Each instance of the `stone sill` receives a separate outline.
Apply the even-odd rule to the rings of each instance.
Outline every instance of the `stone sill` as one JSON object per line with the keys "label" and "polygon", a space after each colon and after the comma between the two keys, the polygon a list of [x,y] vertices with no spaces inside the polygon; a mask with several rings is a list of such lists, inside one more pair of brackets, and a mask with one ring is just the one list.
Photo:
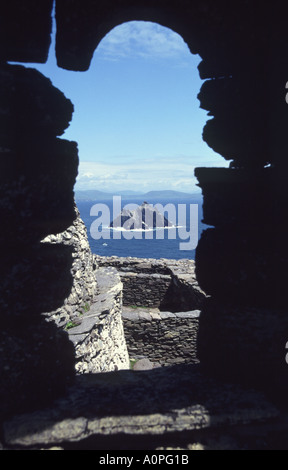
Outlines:
{"label": "stone sill", "polygon": [[130,308],[127,306],[122,307],[122,317],[124,320],[137,321],[145,321],[149,322],[154,321],[160,321],[172,318],[185,319],[199,319],[201,312],[200,310],[189,311],[185,312],[176,312],[176,313],[161,311],[158,309],[148,309],[150,308],[141,309],[141,307],[134,308]]}
{"label": "stone sill", "polygon": [[283,432],[287,432],[287,420],[281,422],[280,413],[260,392],[243,389],[231,384],[216,382],[202,374],[198,365],[188,365],[155,369],[151,371],[122,371],[78,376],[66,395],[54,402],[51,406],[41,410],[13,417],[5,422],[3,428],[3,447],[9,449],[41,448],[54,446],[69,447],[80,443],[84,446],[101,449],[101,437],[109,436],[110,450],[114,449],[112,441],[120,435],[127,437],[126,449],[134,449],[130,436],[137,437],[145,443],[148,437],[152,438],[152,447],[157,444],[159,438],[169,440],[169,436],[173,435],[175,443],[184,432],[190,432],[189,438],[199,442],[198,431],[205,432],[213,430],[220,436],[223,431],[228,434],[236,429],[240,430],[242,439],[246,432],[249,439],[250,426],[256,425],[268,433],[271,426],[280,426]]}

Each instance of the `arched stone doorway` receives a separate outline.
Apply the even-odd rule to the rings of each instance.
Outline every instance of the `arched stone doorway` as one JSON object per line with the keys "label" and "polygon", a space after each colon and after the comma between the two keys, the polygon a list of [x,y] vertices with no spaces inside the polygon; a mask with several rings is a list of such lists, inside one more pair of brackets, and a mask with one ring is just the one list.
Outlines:
{"label": "arched stone doorway", "polygon": [[[64,0],[56,2],[58,65],[71,70],[86,70],[99,40],[116,24],[133,19],[155,21],[177,31],[189,45],[192,52],[198,53],[204,59],[199,68],[201,77],[209,80],[202,90],[201,103],[214,117],[206,129],[206,141],[226,158],[233,157],[233,168],[224,171],[197,169],[197,176],[204,193],[204,219],[215,227],[202,240],[198,250],[197,271],[199,282],[211,296],[201,319],[202,329],[199,344],[202,364],[209,372],[266,389],[275,394],[279,389],[285,398],[287,387],[287,365],[284,360],[287,340],[286,299],[286,230],[287,187],[286,182],[287,160],[287,104],[285,100],[287,76],[287,38],[284,8],[270,10],[270,4],[259,7],[258,2],[204,2],[148,0],[144,1],[75,1]],[[62,130],[57,127],[41,134],[42,139],[34,142],[35,130],[44,120],[54,123],[55,113],[48,114],[49,102],[37,101],[41,118],[29,123],[14,105],[19,103],[13,94],[2,114],[18,124],[13,130],[22,139],[14,140],[12,149],[8,147],[6,134],[0,151],[5,154],[1,163],[1,207],[5,216],[2,233],[3,261],[1,266],[2,284],[3,337],[8,338],[14,318],[18,321],[17,334],[42,331],[36,318],[43,310],[32,300],[33,292],[42,303],[35,279],[39,279],[39,263],[35,263],[40,236],[67,227],[73,219],[73,186],[77,169],[77,158],[74,144],[59,143],[57,137]],[[6,66],[5,61],[46,61],[49,44],[51,2],[30,2],[7,2],[1,22],[1,79],[14,94],[18,84],[23,95],[36,83],[41,87],[44,82],[37,74]],[[61,375],[61,366],[51,381],[46,369],[36,361],[34,376],[23,374],[27,400],[37,368],[42,370],[38,380],[42,392],[47,382],[59,392],[58,380]],[[19,257],[23,262],[26,288],[16,294],[14,278]],[[56,110],[62,109],[64,126],[69,120],[69,104],[53,90],[53,97],[60,100]],[[71,253],[61,251],[63,263],[56,272],[67,270]],[[40,349],[37,333],[34,344],[28,342],[34,352]],[[42,337],[43,355],[53,366]],[[42,96],[49,97],[50,85],[46,82]],[[36,158],[40,154],[45,157],[45,164]],[[49,273],[47,286],[54,286]],[[35,117],[30,108],[26,115]],[[11,374],[6,371],[6,377],[11,381]],[[56,267],[49,257],[52,270]],[[26,315],[21,318],[22,307]],[[13,254],[8,260],[7,251]]]}
{"label": "arched stone doorway", "polygon": [[[277,60],[284,52],[285,39],[280,9],[270,17],[269,9],[264,7],[259,10],[254,3],[233,5],[225,1],[217,3],[158,1],[140,2],[136,5],[127,0],[121,7],[91,3],[85,13],[76,2],[71,10],[66,2],[59,4],[56,11],[59,24],[57,54],[59,66],[79,70],[87,69],[95,48],[103,36],[113,27],[121,22],[138,19],[158,22],[178,32],[188,44],[192,52],[199,53],[203,60],[199,67],[201,78],[208,79],[200,93],[201,106],[215,116],[205,125],[204,138],[208,144],[225,158],[233,160],[232,169],[197,169],[196,174],[204,194],[204,220],[215,227],[206,233],[200,243],[196,260],[198,280],[205,291],[212,295],[206,318],[213,310],[217,319],[223,303],[240,307],[244,311],[249,310],[252,318],[251,308],[275,308],[275,297],[272,292],[285,290],[283,282],[275,273],[283,271],[286,264],[285,245],[282,234],[285,224],[285,206],[287,199],[282,172],[286,167],[285,159],[280,156],[287,148],[283,131],[288,119],[285,98],[285,87],[287,79],[287,66]],[[245,331],[229,330],[223,344],[216,332],[208,336],[214,340],[208,349],[204,325],[200,342],[202,357],[208,368],[212,350],[222,351],[219,357],[213,353],[215,360],[212,367],[235,377],[233,369],[240,371],[236,379],[269,385],[269,374],[281,376],[286,381],[287,372],[283,359],[287,328],[280,334],[282,318],[281,313],[272,316],[277,333],[275,337],[261,323],[259,338],[247,341]],[[236,353],[233,347],[233,336],[239,334],[254,359],[242,362],[241,345]],[[71,27],[67,29],[67,10],[70,24],[79,21],[81,25],[76,34]],[[280,293],[277,297],[277,308],[282,309],[285,304],[285,296]],[[273,351],[268,358],[265,353],[264,343]],[[273,57],[271,42],[277,50],[277,55]],[[258,343],[256,354],[252,354],[253,344]],[[279,67],[279,73],[273,75],[271,69]],[[280,227],[276,239],[273,227]],[[266,368],[256,366],[263,363],[264,356]],[[260,337],[266,338],[263,343],[257,341]]]}

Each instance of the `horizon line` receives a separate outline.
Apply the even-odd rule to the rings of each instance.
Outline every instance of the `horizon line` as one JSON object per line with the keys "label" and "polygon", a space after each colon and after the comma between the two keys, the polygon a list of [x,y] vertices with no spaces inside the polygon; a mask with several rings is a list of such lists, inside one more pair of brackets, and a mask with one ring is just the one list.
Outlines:
{"label": "horizon line", "polygon": [[194,192],[169,189],[149,189],[145,191],[140,191],[124,189],[114,190],[112,189],[111,191],[99,189],[82,189],[74,188],[74,192],[79,192],[96,191],[108,194],[123,192],[135,193],[136,194],[142,195],[146,194],[150,192],[173,192],[187,194],[194,194],[195,192],[199,192],[200,188],[193,191]]}

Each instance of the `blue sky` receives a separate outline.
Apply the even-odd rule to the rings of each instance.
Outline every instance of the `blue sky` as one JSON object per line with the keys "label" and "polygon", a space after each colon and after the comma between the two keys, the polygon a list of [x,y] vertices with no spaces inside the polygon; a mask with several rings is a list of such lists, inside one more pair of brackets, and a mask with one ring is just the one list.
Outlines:
{"label": "blue sky", "polygon": [[95,52],[89,71],[85,72],[70,72],[57,67],[54,50],[54,34],[47,64],[25,64],[35,67],[52,81],[74,104],[74,115],[69,127],[62,137],[78,142],[80,165],[75,189],[96,189],[104,191],[131,190],[144,192],[151,190],[170,189],[188,192],[200,191],[195,185],[194,168],[198,166],[218,166],[227,167],[228,163],[218,154],[212,151],[202,139],[202,130],[208,118],[206,112],[200,109],[197,98],[202,82],[199,77],[197,67],[201,57],[192,54],[180,36],[172,31],[157,24],[137,21],[123,24],[113,29],[101,42]]}

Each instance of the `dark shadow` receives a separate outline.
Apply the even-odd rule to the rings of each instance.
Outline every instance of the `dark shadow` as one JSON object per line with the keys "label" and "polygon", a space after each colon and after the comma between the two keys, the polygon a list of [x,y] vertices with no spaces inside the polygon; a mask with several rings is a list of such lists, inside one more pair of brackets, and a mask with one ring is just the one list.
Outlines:
{"label": "dark shadow", "polygon": [[51,313],[63,305],[70,293],[73,281],[71,271],[73,258],[71,247],[41,243],[44,237],[64,231],[73,223],[75,217],[73,189],[77,173],[78,157],[77,144],[58,138],[68,126],[73,114],[73,105],[45,76],[33,69],[2,63],[0,69],[1,88],[0,93],[1,112],[0,149],[0,209],[2,220],[0,237],[1,253],[0,278],[0,303],[1,321],[0,344],[0,415],[3,417],[44,406],[64,391],[71,378],[75,376],[74,363],[74,350],[66,332],[61,331],[51,320]]}
{"label": "dark shadow", "polygon": [[172,278],[171,283],[164,296],[159,307],[160,311],[167,311],[175,313],[180,312],[185,312],[195,310],[201,310],[202,305],[205,297],[201,292],[191,288],[191,286],[186,286],[183,284],[175,283]]}
{"label": "dark shadow", "polygon": [[0,415],[4,417],[17,413],[35,409],[45,405],[65,391],[67,385],[74,376],[75,352],[66,332],[62,331],[54,322],[49,320],[48,312],[52,312],[63,305],[64,301],[70,294],[73,280],[71,274],[72,260],[72,247],[57,245],[48,245],[41,243],[33,247],[15,250],[13,254],[9,256],[2,255],[2,261],[0,271],[1,280],[0,293],[1,325],[0,342],[1,346],[0,365],[1,386],[0,397]]}
{"label": "dark shadow", "polygon": [[262,395],[255,391],[212,379],[204,374],[200,365],[179,365],[179,366],[155,369],[150,371],[122,371],[98,374],[86,374],[76,377],[74,383],[63,397],[55,401],[50,408],[42,409],[37,413],[18,416],[3,426],[6,438],[21,443],[22,437],[26,445],[59,445],[65,448],[126,449],[144,449],[146,445],[152,448],[155,443],[164,442],[175,436],[184,437],[186,432],[217,428],[219,425],[230,428],[231,422],[239,425],[263,419],[274,419],[275,411]]}

